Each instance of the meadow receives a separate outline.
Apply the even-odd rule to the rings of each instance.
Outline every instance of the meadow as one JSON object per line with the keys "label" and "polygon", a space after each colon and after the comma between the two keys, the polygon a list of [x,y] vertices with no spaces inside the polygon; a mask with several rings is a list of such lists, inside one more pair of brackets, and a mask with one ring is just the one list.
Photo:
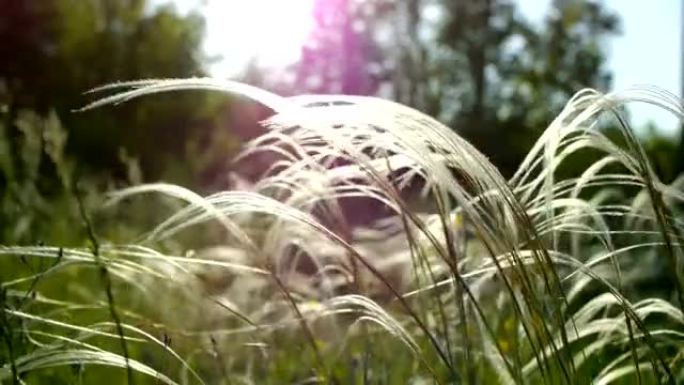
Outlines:
{"label": "meadow", "polygon": [[[64,131],[55,119],[42,120],[29,114],[20,116],[21,145],[19,162],[2,158],[3,173],[13,175],[2,207],[11,221],[2,225],[5,238],[16,242],[0,246],[0,383],[31,384],[483,384],[684,384],[684,275],[682,237],[683,177],[666,184],[660,181],[638,138],[622,116],[626,103],[650,103],[683,118],[682,101],[663,90],[645,87],[604,94],[589,89],[578,92],[543,132],[513,176],[505,179],[486,157],[449,127],[409,107],[377,98],[339,95],[282,97],[242,83],[205,78],[138,81],[114,84],[91,91],[100,99],[84,108],[96,111],[156,93],[191,90],[226,93],[255,101],[275,111],[264,123],[266,133],[244,144],[236,162],[270,159],[259,179],[241,187],[204,196],[183,186],[164,183],[141,184],[134,161],[127,163],[128,185],[76,178],[76,166],[63,156]],[[39,154],[46,154],[60,179],[49,198],[37,193]],[[606,120],[619,127],[619,135],[608,135],[600,128]],[[44,234],[39,243],[30,234]]]}

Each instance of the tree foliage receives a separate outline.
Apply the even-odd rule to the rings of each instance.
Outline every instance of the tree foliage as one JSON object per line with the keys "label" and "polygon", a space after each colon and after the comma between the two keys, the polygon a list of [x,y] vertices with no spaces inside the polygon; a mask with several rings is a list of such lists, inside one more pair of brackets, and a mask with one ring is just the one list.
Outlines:
{"label": "tree foliage", "polygon": [[555,1],[541,24],[530,21],[519,10],[516,2],[508,0],[403,0],[399,1],[377,0],[362,2],[346,0],[318,0],[316,4],[317,27],[294,70],[297,74],[295,90],[322,93],[379,94],[417,108],[448,123],[492,158],[505,174],[510,174],[539,133],[553,118],[572,94],[586,86],[606,90],[610,85],[610,75],[604,64],[606,39],[618,31],[618,18],[596,1]]}
{"label": "tree foliage", "polygon": [[182,166],[187,157],[187,148],[205,143],[219,117],[216,100],[206,96],[184,95],[93,113],[72,113],[89,100],[82,94],[89,89],[113,82],[162,77],[187,77],[203,75],[203,57],[201,51],[203,20],[198,14],[179,15],[171,4],[154,7],[146,0],[61,0],[26,1],[1,0],[0,38],[4,42],[0,51],[0,101],[7,109],[7,122],[14,122],[19,111],[29,109],[45,116],[53,109],[68,131],[68,151],[78,158],[82,172],[100,172],[120,169],[120,146],[129,154],[141,160],[145,174],[151,178],[159,178],[170,169],[168,165]]}

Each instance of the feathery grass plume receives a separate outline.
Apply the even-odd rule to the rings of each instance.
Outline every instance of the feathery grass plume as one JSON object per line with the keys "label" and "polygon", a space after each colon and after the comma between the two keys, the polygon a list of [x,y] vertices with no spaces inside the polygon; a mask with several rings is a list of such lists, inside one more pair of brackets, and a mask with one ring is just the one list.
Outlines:
{"label": "feathery grass plume", "polygon": [[[284,98],[238,82],[202,78],[149,80],[109,85],[92,92],[117,92],[86,107],[94,108],[160,92],[201,88],[244,96],[273,109],[274,114],[264,122],[265,134],[245,144],[238,160],[265,153],[273,160],[249,191],[225,191],[203,197],[183,187],[160,183],[136,186],[113,193],[109,202],[114,208],[127,199],[151,199],[149,193],[168,196],[186,203],[148,233],[139,245],[101,245],[101,259],[111,274],[124,337],[132,349],[130,369],[170,383],[222,379],[229,383],[299,382],[332,383],[499,383],[504,384],[677,383],[683,380],[682,345],[684,318],[678,296],[682,286],[681,228],[682,178],[667,186],[659,181],[638,141],[617,111],[622,104],[635,101],[654,104],[681,117],[683,104],[672,95],[646,87],[605,95],[587,89],[578,93],[541,136],[509,181],[476,149],[451,129],[413,109],[377,98],[336,95],[312,95]],[[121,366],[124,358],[112,342],[117,333],[101,296],[80,296],[79,300],[49,297],[43,288],[67,278],[82,291],[93,277],[73,273],[94,270],[96,259],[85,249],[63,249],[59,263],[40,273],[27,273],[2,282],[3,287],[16,298],[36,293],[30,306],[4,308],[5,317],[18,322],[13,332],[27,336],[29,350],[1,368],[0,376],[50,366],[76,363]],[[202,250],[165,250],[164,242],[212,223],[219,226],[222,237]],[[55,258],[58,249],[48,247],[0,247],[2,258]],[[668,280],[673,290],[645,296],[638,288],[644,276]],[[599,116],[615,117],[623,138],[614,142],[599,128]],[[589,153],[598,158],[585,170],[567,176],[566,165],[574,158]],[[168,367],[139,353],[147,348],[182,364]],[[360,219],[358,213],[372,207],[382,214]],[[645,264],[668,266],[665,278]],[[79,323],[81,313],[88,313],[89,322]]]}

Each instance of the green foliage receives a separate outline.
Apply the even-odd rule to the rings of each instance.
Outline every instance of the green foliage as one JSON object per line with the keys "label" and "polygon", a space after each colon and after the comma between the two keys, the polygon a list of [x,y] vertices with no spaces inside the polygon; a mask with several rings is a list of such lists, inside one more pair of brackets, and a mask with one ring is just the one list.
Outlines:
{"label": "green foliage", "polygon": [[[149,8],[145,0],[6,2],[1,20],[0,76],[2,80],[0,145],[0,383],[277,384],[287,383],[386,384],[672,384],[684,381],[683,337],[682,182],[672,164],[677,148],[651,132],[640,143],[622,119],[603,120],[628,100],[646,100],[682,115],[681,102],[650,89],[606,96],[586,90],[569,99],[583,86],[610,87],[603,63],[602,40],[617,30],[617,20],[595,1],[561,2],[538,28],[522,18],[511,1],[319,1],[315,44],[306,47],[293,84],[270,84],[287,92],[384,94],[448,123],[455,131],[412,109],[384,101],[346,96],[283,98],[243,84],[209,79],[151,80],[110,86],[98,91],[125,90],[93,105],[116,104],[144,94],[173,90],[212,89],[255,100],[276,112],[265,124],[266,132],[243,146],[242,159],[249,167],[253,155],[268,154],[276,166],[243,189],[203,195],[203,190],[225,170],[237,145],[224,125],[248,114],[247,105],[225,109],[221,98],[194,91],[74,115],[71,110],[83,105],[82,90],[122,79],[201,76],[201,20],[197,15],[179,16],[171,7]],[[361,226],[353,224],[355,213],[380,206],[386,218]],[[150,178],[203,186],[192,189],[165,183],[143,184]],[[248,75],[267,83],[273,80],[253,67]]]}
{"label": "green foliage", "polygon": [[[126,155],[139,161],[145,179],[170,178],[178,183],[198,184],[197,176],[206,168],[225,158],[235,147],[235,138],[226,135],[223,125],[226,115],[222,110],[227,100],[204,94],[185,94],[175,98],[162,98],[124,107],[97,115],[72,112],[88,102],[83,92],[96,86],[124,80],[157,77],[186,77],[203,75],[204,58],[201,52],[203,21],[197,13],[181,16],[169,5],[153,7],[145,0],[51,0],[32,2],[7,0],[0,4],[3,9],[0,39],[7,42],[0,52],[0,101],[6,110],[8,121],[15,120],[19,111],[32,110],[44,118],[53,111],[68,131],[67,152],[74,157],[79,174],[106,174],[121,179],[125,172],[119,160],[121,148],[125,149]],[[219,151],[223,156],[196,162],[197,154],[214,154]],[[12,137],[13,127],[8,127]]]}
{"label": "green foliage", "polygon": [[[514,176],[506,180],[482,154],[447,127],[410,108],[382,100],[347,96],[282,98],[239,83],[207,79],[130,82],[131,89],[97,104],[122,102],[136,96],[175,89],[205,88],[240,94],[271,106],[277,113],[266,122],[267,132],[245,146],[245,154],[276,152],[278,165],[249,191],[225,191],[203,197],[181,186],[157,183],[131,186],[110,195],[109,205],[133,216],[137,210],[127,202],[155,203],[155,194],[185,203],[157,215],[156,227],[134,243],[112,242],[104,225],[93,226],[88,212],[78,212],[87,234],[81,247],[0,246],[3,298],[1,379],[38,383],[42,381],[148,383],[369,383],[634,384],[674,384],[682,381],[682,307],[681,183],[662,184],[633,133],[624,125],[610,138],[594,125],[602,114],[629,100],[645,100],[684,115],[680,103],[650,89],[606,96],[587,89],[573,98],[537,141]],[[371,199],[387,206],[388,217],[371,225],[347,231],[338,224],[354,213],[343,212],[339,199]],[[427,212],[411,210],[405,200],[406,188],[419,179],[427,188],[421,199],[435,202]],[[567,159],[588,151],[596,157],[587,169],[562,169]],[[656,278],[669,284],[645,290],[644,281]],[[665,265],[667,276],[650,269]]]}
{"label": "green foliage", "polygon": [[291,70],[296,75],[293,84],[283,84],[282,79],[265,79],[259,84],[281,92],[341,93],[359,95],[379,95],[416,108],[448,124],[486,154],[504,175],[511,176],[534,141],[572,95],[586,86],[608,91],[611,77],[604,65],[606,39],[618,32],[618,19],[600,3],[592,1],[553,2],[540,26],[529,21],[519,12],[517,3],[509,0],[469,0],[465,1],[437,0],[368,1],[358,2],[348,0],[328,1],[316,1],[317,26],[299,61]]}
{"label": "green foliage", "polygon": [[[66,132],[61,126],[53,112],[45,119],[30,111],[25,110],[18,112],[16,121],[9,121],[6,113],[2,120],[5,123],[0,126],[0,152],[2,167],[0,175],[2,186],[2,200],[0,216],[2,226],[1,243],[6,244],[32,244],[38,242],[63,243],[67,245],[77,245],[84,235],[72,227],[76,212],[71,209],[69,193],[72,189],[74,177],[74,160],[64,158],[64,147],[66,143]],[[11,137],[9,127],[16,127],[18,136]]]}

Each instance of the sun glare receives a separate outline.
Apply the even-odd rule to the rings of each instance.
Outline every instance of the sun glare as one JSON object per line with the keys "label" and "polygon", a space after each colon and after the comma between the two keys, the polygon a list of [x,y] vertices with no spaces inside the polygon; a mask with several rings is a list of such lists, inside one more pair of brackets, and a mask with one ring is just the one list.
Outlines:
{"label": "sun glare", "polygon": [[209,55],[219,55],[223,57],[212,66],[212,74],[220,76],[229,76],[242,69],[250,59],[256,59],[259,64],[269,67],[279,67],[294,62],[299,56],[301,48],[314,25],[313,10],[314,0],[208,0],[202,10],[206,20],[206,50]]}

